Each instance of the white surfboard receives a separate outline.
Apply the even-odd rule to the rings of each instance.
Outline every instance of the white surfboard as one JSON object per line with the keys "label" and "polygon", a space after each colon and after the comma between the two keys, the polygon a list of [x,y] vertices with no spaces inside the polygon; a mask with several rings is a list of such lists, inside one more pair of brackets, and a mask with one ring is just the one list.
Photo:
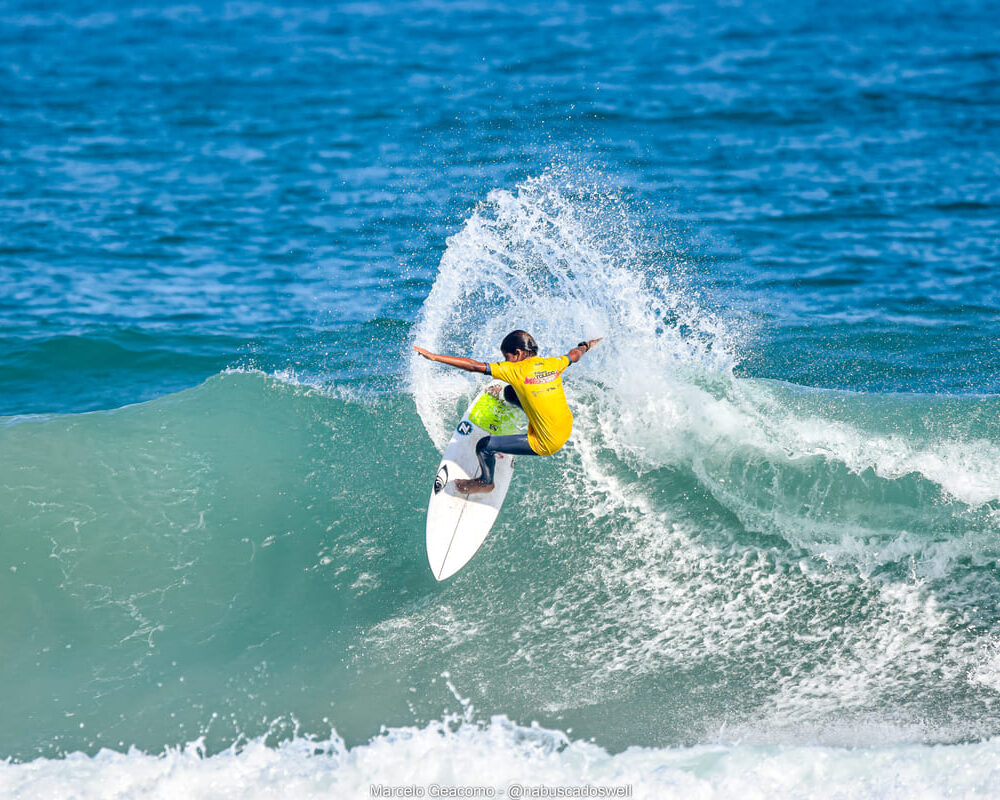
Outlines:
{"label": "white surfboard", "polygon": [[478,477],[480,471],[475,449],[477,442],[486,435],[512,435],[527,427],[522,411],[502,399],[505,384],[495,382],[488,385],[474,400],[458,425],[446,449],[435,477],[426,519],[426,549],[431,570],[437,580],[442,581],[456,573],[470,560],[484,542],[501,508],[511,480],[514,456],[497,453],[494,477],[495,487],[492,492],[468,495],[456,492],[454,480]]}

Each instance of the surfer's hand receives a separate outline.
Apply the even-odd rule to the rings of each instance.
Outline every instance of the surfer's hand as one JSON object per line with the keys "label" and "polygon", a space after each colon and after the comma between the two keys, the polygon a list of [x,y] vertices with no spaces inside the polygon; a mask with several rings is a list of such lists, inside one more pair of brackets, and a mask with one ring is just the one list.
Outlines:
{"label": "surfer's hand", "polygon": [[588,341],[582,341],[575,347],[570,350],[566,355],[571,363],[576,363],[582,358],[583,354],[587,353],[593,346],[602,341],[603,337],[599,337]]}
{"label": "surfer's hand", "polygon": [[434,354],[427,350],[423,348],[417,346],[413,346],[414,350],[423,357],[429,360],[434,360]]}

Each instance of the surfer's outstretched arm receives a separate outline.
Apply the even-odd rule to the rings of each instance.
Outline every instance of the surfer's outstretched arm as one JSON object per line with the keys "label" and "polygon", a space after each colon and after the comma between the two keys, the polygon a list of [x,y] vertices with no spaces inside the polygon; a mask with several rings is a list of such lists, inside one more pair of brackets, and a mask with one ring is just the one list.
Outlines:
{"label": "surfer's outstretched arm", "polygon": [[415,346],[413,349],[426,359],[455,367],[471,372],[475,372],[485,374],[487,371],[487,364],[469,358],[437,354],[432,353],[421,347]]}
{"label": "surfer's outstretched arm", "polygon": [[585,342],[582,342],[568,352],[567,355],[571,362],[575,363],[581,358],[583,354],[587,352],[603,339],[603,337],[599,337]]}

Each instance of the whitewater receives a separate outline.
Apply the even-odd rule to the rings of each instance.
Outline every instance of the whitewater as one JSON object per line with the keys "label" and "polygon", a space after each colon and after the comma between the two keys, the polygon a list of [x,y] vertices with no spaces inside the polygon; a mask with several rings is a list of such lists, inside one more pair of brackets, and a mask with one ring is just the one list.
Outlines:
{"label": "whitewater", "polygon": [[510,787],[631,787],[631,796],[655,798],[727,798],[731,797],[852,798],[991,797],[1000,789],[997,746],[993,743],[940,746],[898,745],[862,749],[798,746],[730,746],[714,745],[669,749],[632,748],[615,756],[588,742],[570,741],[565,734],[536,727],[519,727],[500,717],[483,726],[449,727],[446,723],[388,731],[370,743],[347,750],[338,738],[321,741],[297,739],[272,748],[254,740],[238,752],[228,751],[206,758],[197,743],[156,756],[107,750],[90,757],[70,756],[60,761],[40,761],[18,770],[0,765],[0,788],[10,797],[279,798],[371,797],[373,786],[398,787],[414,796],[449,796],[447,787],[463,786],[494,790],[497,797],[511,796]]}

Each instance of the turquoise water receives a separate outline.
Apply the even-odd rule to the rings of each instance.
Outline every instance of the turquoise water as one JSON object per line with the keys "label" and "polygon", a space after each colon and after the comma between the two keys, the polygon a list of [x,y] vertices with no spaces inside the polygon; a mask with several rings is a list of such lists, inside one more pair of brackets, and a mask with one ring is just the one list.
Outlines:
{"label": "turquoise water", "polygon": [[[779,3],[696,6],[359,4],[337,8],[228,4],[61,8],[19,2],[0,5],[0,199],[0,602],[0,787],[7,796],[100,796],[113,781],[123,796],[367,796],[369,782],[453,782],[458,759],[489,781],[633,783],[637,796],[924,796],[996,794],[1000,687],[1000,440],[997,103],[999,62],[990,3],[826,8]],[[511,328],[529,328],[548,353],[601,334],[607,339],[565,377],[576,420],[572,443],[555,458],[521,463],[495,531],[467,569],[439,585],[423,554],[424,513],[440,451],[479,381],[412,357],[411,344],[488,359]]]}

